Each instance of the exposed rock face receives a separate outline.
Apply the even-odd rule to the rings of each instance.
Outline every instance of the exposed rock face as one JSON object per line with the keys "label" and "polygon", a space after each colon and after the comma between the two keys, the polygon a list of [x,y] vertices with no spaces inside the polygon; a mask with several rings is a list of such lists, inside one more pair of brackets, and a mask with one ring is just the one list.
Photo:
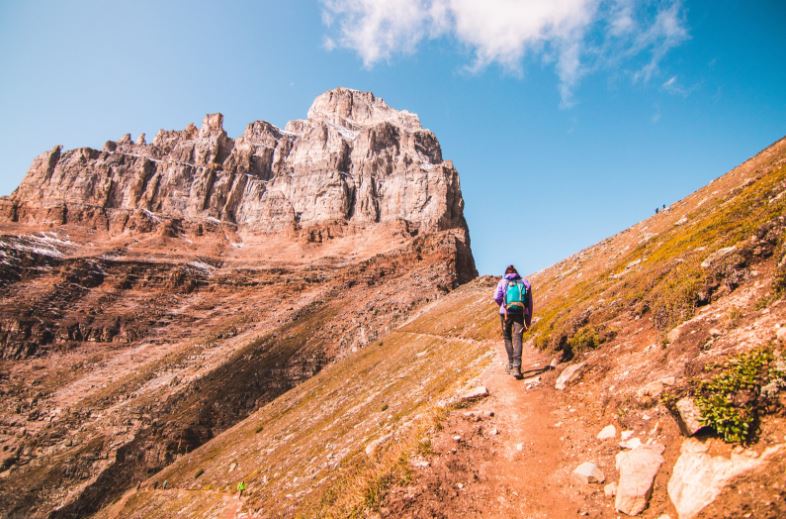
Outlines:
{"label": "exposed rock face", "polygon": [[339,88],[317,97],[306,119],[289,123],[284,131],[262,121],[252,123],[237,140],[226,136],[220,113],[206,116],[200,128],[192,125],[181,131],[160,131],[149,144],[144,136],[107,142],[103,150],[57,148],[36,158],[25,180],[11,196],[0,200],[0,389],[5,408],[0,436],[0,510],[23,517],[83,517],[216,435],[330,363],[382,337],[417,308],[476,276],[456,169],[442,158],[438,141],[411,113],[396,111],[371,94]]}
{"label": "exposed rock face", "polygon": [[43,213],[49,220],[64,223],[80,219],[121,229],[128,225],[128,215],[138,211],[147,211],[190,220],[213,218],[238,224],[242,230],[265,232],[304,228],[335,222],[363,225],[376,222],[406,221],[416,229],[427,230],[463,227],[463,204],[456,170],[450,161],[443,161],[439,143],[432,131],[422,128],[416,115],[393,109],[370,93],[337,88],[316,98],[305,119],[289,122],[283,131],[264,121],[255,121],[234,141],[224,132],[222,114],[208,114],[199,129],[192,124],[180,131],[160,131],[149,145],[142,138],[133,143],[128,134],[118,142],[108,141],[102,151],[86,148],[64,151],[58,146],[36,158],[25,180],[5,203],[5,217],[22,222],[40,221]]}

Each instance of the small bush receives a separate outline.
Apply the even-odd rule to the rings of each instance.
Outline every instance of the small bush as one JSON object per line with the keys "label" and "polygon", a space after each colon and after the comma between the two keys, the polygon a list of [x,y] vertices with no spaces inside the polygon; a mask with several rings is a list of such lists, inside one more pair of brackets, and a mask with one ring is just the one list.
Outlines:
{"label": "small bush", "polygon": [[696,382],[693,392],[696,404],[701,411],[703,424],[711,428],[728,443],[748,443],[754,439],[757,431],[760,415],[768,409],[768,395],[762,395],[762,388],[774,382],[778,388],[784,380],[783,360],[777,361],[775,353],[767,346],[740,355],[728,362],[722,370],[708,379]]}
{"label": "small bush", "polygon": [[601,342],[600,336],[596,328],[591,325],[585,325],[577,330],[567,341],[568,345],[574,350],[593,349],[597,348]]}

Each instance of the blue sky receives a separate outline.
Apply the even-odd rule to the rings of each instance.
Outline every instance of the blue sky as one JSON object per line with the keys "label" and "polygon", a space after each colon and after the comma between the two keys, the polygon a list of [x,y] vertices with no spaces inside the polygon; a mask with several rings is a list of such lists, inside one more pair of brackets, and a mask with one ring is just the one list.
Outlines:
{"label": "blue sky", "polygon": [[160,128],[181,128],[209,112],[222,111],[228,133],[236,137],[251,120],[264,119],[281,126],[288,120],[303,117],[315,95],[339,85],[372,91],[394,106],[416,112],[441,141],[444,157],[453,160],[460,173],[475,257],[481,273],[497,273],[510,261],[530,273],[651,215],[656,206],[677,200],[741,162],[786,133],[786,4],[779,1],[736,2],[596,0],[529,1],[501,0],[436,0],[244,2],[140,1],[119,3],[3,0],[0,4],[0,111],[4,120],[0,128],[0,193],[9,194],[21,180],[33,157],[54,145],[97,147],[128,132],[153,134]]}

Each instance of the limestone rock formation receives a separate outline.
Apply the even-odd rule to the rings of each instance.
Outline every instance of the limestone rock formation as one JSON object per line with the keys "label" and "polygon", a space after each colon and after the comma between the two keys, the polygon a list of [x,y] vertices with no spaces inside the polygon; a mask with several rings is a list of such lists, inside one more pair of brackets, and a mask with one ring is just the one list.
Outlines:
{"label": "limestone rock formation", "polygon": [[302,229],[321,224],[338,223],[360,225],[371,223],[405,221],[417,230],[445,229],[465,226],[458,174],[451,162],[443,160],[440,146],[434,134],[421,126],[417,115],[393,109],[371,93],[339,88],[317,96],[305,119],[289,122],[283,131],[264,121],[253,121],[236,140],[226,136],[222,114],[208,114],[199,128],[192,124],[182,130],[160,131],[149,145],[142,136],[134,143],[129,135],[106,143],[102,151],[86,148],[64,151],[59,146],[36,157],[24,182],[3,204],[4,218],[24,222],[48,220],[63,223],[81,219],[123,230],[134,212],[146,211],[182,219],[215,219],[236,224],[243,230],[261,232]]}

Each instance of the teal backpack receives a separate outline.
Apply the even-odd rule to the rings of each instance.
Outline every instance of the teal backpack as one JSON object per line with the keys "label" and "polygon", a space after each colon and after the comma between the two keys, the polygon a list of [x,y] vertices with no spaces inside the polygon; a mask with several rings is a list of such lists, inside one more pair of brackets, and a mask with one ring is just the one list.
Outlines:
{"label": "teal backpack", "polygon": [[527,291],[525,284],[520,280],[516,281],[508,281],[505,294],[505,305],[507,310],[512,311],[516,313],[523,312],[526,303]]}

